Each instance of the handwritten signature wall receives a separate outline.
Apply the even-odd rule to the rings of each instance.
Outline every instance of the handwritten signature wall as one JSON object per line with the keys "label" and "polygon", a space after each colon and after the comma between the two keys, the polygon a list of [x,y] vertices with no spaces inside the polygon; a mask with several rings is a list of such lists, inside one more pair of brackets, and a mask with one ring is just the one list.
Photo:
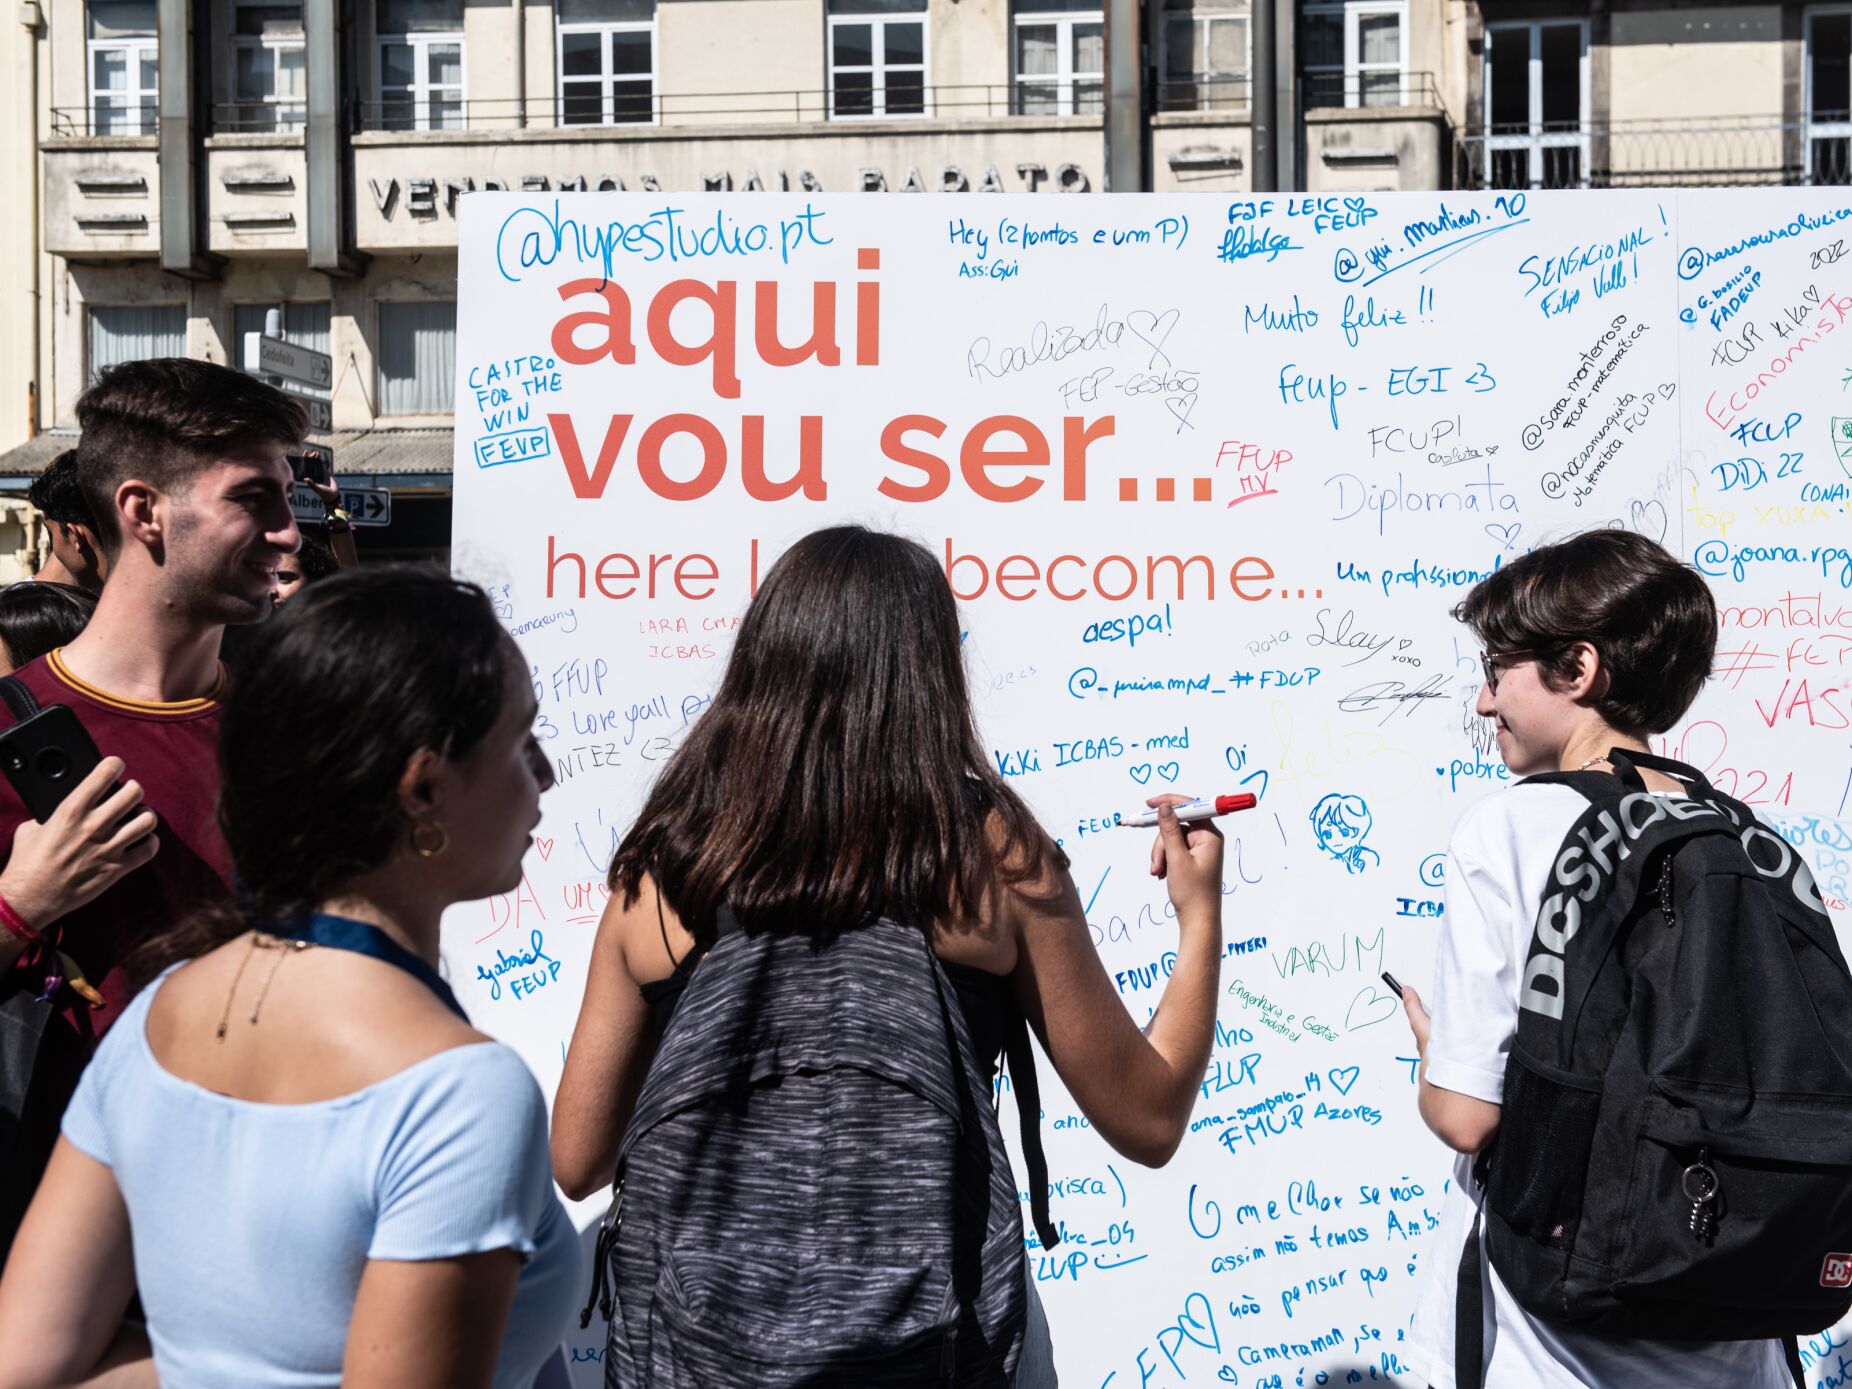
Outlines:
{"label": "handwritten signature wall", "polygon": [[[457,910],[446,923],[447,962],[473,1018],[520,1049],[551,1094],[580,997],[608,861],[648,785],[707,703],[754,579],[801,533],[848,517],[903,531],[941,555],[963,606],[969,669],[991,757],[1067,850],[1103,965],[1141,1022],[1163,989],[1176,938],[1162,887],[1144,872],[1148,835],[1112,827],[1151,792],[1256,792],[1259,809],[1227,821],[1224,988],[1215,1050],[1190,1135],[1168,1169],[1147,1172],[1112,1154],[1052,1082],[1043,1119],[1061,1247],[1032,1257],[1065,1383],[1081,1387],[1412,1382],[1400,1357],[1417,1278],[1458,1251],[1429,1248],[1449,1163],[1415,1116],[1413,1044],[1380,970],[1425,987],[1443,914],[1449,829],[1462,808],[1508,783],[1475,702],[1477,648],[1447,612],[1475,581],[1534,546],[1587,526],[1632,527],[1699,566],[1724,607],[1716,673],[1697,709],[1662,741],[1802,847],[1844,933],[1852,850],[1852,199],[1835,189],[1719,192],[943,198],[480,194],[463,199],[456,411],[456,568],[487,585],[527,657],[540,707],[538,733],[558,775],[520,892]],[[1807,1347],[1813,1383],[1852,1373],[1845,1334]],[[601,1327],[569,1344],[581,1383],[598,1383]]]}

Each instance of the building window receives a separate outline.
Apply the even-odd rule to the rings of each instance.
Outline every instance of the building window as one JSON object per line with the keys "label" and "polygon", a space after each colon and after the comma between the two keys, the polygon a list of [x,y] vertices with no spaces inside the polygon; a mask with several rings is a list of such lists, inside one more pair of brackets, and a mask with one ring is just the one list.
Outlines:
{"label": "building window", "polygon": [[1163,80],[1158,102],[1162,110],[1181,110],[1244,107],[1248,106],[1249,56],[1249,8],[1247,0],[1165,0],[1162,34]]}
{"label": "building window", "polygon": [[88,0],[86,11],[91,133],[98,135],[154,135],[157,129],[158,73],[155,0]]}
{"label": "building window", "polygon": [[1587,85],[1586,78],[1587,22],[1579,21],[1501,24],[1486,27],[1484,73],[1486,185],[1505,188],[1575,188],[1588,184]]}
{"label": "building window", "polygon": [[653,120],[655,0],[560,0],[558,7],[558,76],[561,125],[590,125],[645,122]]}
{"label": "building window", "polygon": [[1308,107],[1396,106],[1405,104],[1406,66],[1406,7],[1402,0],[1348,0],[1344,3],[1325,0],[1304,6],[1300,27]]}
{"label": "building window", "polygon": [[455,301],[382,302],[378,303],[378,396],[381,416],[447,414],[453,409],[456,307]]}
{"label": "building window", "polygon": [[1098,114],[1103,111],[1104,67],[1104,36],[1103,11],[1099,0],[1021,0],[1013,15],[1013,49],[1016,114],[1028,115]]}
{"label": "building window", "polygon": [[459,129],[463,127],[464,70],[463,0],[379,0],[377,18],[381,129],[412,131]]}
{"label": "building window", "polygon": [[264,0],[234,0],[231,51],[233,107],[223,125],[227,129],[261,131],[300,130],[306,122],[306,70],[301,5],[268,3]]}
{"label": "building window", "polygon": [[831,118],[928,115],[926,87],[926,0],[829,0],[827,26]]}
{"label": "building window", "polygon": [[158,357],[184,356],[187,319],[184,304],[156,304],[152,305],[94,306],[88,310],[88,376],[93,381],[103,370],[120,363]]}
{"label": "building window", "polygon": [[1852,10],[1844,7],[1821,8],[1808,11],[1804,19],[1805,89],[1807,182],[1840,185],[1852,182]]}

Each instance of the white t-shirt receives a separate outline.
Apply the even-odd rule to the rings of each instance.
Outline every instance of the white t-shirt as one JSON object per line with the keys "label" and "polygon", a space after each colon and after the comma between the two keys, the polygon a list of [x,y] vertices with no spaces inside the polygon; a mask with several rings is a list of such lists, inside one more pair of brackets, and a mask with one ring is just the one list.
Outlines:
{"label": "white t-shirt", "polygon": [[[1426,1078],[1436,1087],[1501,1104],[1506,1060],[1517,1029],[1520,973],[1531,943],[1535,916],[1556,851],[1589,802],[1566,785],[1516,786],[1473,805],[1459,820],[1449,847],[1444,924],[1428,1006],[1433,1019]],[[1792,1382],[1778,1341],[1678,1342],[1618,1339],[1535,1320],[1517,1303],[1487,1263],[1491,1316],[1485,1333],[1486,1389],[1635,1389],[1649,1385],[1677,1385],[1681,1389],[1791,1389]],[[1433,1389],[1454,1389],[1455,1309],[1460,1258],[1479,1196],[1468,1156],[1457,1156],[1418,1298],[1406,1359]]]}

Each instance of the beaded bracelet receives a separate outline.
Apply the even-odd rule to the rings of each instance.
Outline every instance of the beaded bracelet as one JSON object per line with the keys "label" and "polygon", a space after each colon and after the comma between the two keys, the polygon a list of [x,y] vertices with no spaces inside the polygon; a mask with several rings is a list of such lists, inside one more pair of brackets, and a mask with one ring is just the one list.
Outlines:
{"label": "beaded bracelet", "polygon": [[4,897],[0,897],[0,925],[22,942],[28,945],[39,944],[43,937],[29,925]]}

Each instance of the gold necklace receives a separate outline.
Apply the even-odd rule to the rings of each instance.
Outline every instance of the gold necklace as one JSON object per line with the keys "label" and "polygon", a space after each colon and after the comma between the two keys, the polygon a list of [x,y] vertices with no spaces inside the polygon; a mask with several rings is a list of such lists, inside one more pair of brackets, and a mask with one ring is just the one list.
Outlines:
{"label": "gold necklace", "polygon": [[1596,764],[1610,761],[1608,755],[1604,754],[1589,759],[1578,766],[1575,770],[1580,771],[1586,770]]}
{"label": "gold necklace", "polygon": [[261,1007],[284,958],[291,953],[299,953],[314,946],[315,941],[277,938],[253,931],[250,948],[235,973],[216,1031],[217,1040],[222,1043],[226,1038],[233,999],[247,967],[259,948],[277,950],[277,955],[264,980],[248,1018],[250,1025],[258,1024]]}

